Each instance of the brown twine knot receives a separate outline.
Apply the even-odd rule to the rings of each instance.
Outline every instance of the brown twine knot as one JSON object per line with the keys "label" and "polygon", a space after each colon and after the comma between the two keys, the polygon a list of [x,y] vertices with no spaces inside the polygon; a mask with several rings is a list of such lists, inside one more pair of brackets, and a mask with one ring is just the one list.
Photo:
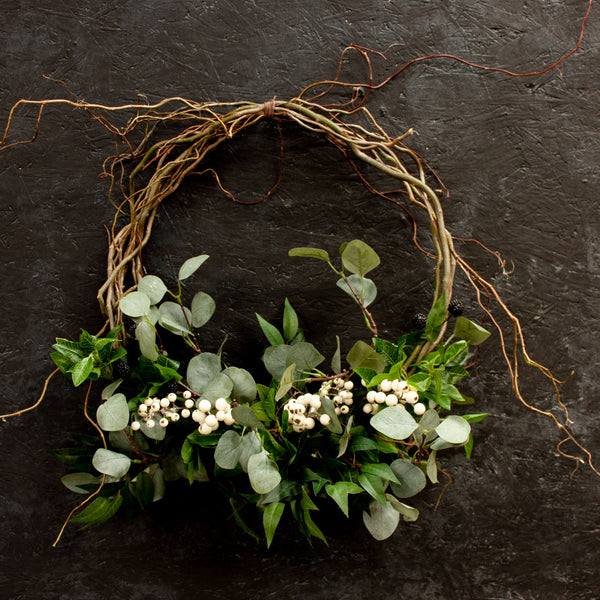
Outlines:
{"label": "brown twine knot", "polygon": [[265,117],[270,119],[274,118],[275,104],[275,97],[273,97],[273,98],[263,103],[263,113]]}

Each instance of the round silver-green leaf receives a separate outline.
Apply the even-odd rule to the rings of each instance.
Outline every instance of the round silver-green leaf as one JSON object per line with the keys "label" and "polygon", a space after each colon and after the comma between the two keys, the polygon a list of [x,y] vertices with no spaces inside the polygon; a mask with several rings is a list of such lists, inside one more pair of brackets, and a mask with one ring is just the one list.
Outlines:
{"label": "round silver-green leaf", "polygon": [[388,502],[384,505],[374,500],[369,506],[369,512],[363,511],[363,521],[368,531],[376,540],[380,541],[386,539],[392,535],[398,526],[400,519],[400,513]]}
{"label": "round silver-green leaf", "polygon": [[96,418],[98,425],[105,431],[118,431],[123,429],[129,424],[129,411],[126,397],[119,393],[112,396],[99,406],[97,411]]}
{"label": "round silver-green leaf", "polygon": [[166,301],[161,304],[159,308],[159,316],[158,323],[167,330],[177,335],[191,334],[190,328],[192,321],[192,316],[191,311],[187,308],[174,302]]}
{"label": "round silver-green leaf", "polygon": [[204,292],[198,292],[194,297],[191,305],[192,321],[193,327],[200,327],[206,324],[214,314],[216,308],[216,304],[213,298],[208,294]]}
{"label": "round silver-green leaf", "polygon": [[221,360],[219,356],[212,353],[205,352],[192,358],[188,364],[186,375],[186,380],[189,387],[197,393],[203,393],[211,380],[221,371]]}
{"label": "round silver-green leaf", "polygon": [[233,383],[229,377],[222,373],[218,373],[207,385],[202,394],[202,399],[206,399],[212,402],[216,401],[219,398],[226,398],[230,397],[233,387]]}
{"label": "round silver-green leaf", "polygon": [[214,454],[216,464],[221,468],[229,470],[234,469],[238,464],[242,449],[241,445],[242,439],[237,432],[228,429],[220,438]]}
{"label": "round silver-green leaf", "polygon": [[[89,486],[98,485],[100,481],[100,477],[92,475],[91,473],[81,472],[76,473],[72,473],[62,476],[60,481],[71,491],[81,494],[90,494]],[[82,488],[81,486],[86,486],[86,488]]]}
{"label": "round silver-green leaf", "polygon": [[97,449],[92,459],[92,464],[99,472],[119,479],[125,475],[129,470],[131,462],[129,458],[123,454],[114,452],[103,448]]}
{"label": "round silver-green leaf", "polygon": [[266,451],[262,450],[261,452],[251,455],[248,461],[248,475],[252,487],[258,494],[266,494],[278,486],[281,480],[281,476],[275,465],[270,459]]}
{"label": "round silver-green leaf", "polygon": [[145,293],[138,291],[133,291],[122,298],[119,303],[120,310],[126,315],[130,317],[142,317],[148,313],[151,305],[151,302],[149,298]]}
{"label": "round silver-green leaf", "polygon": [[401,459],[397,459],[390,464],[390,467],[401,483],[391,483],[391,488],[395,496],[399,498],[408,498],[414,496],[423,490],[426,484],[426,477],[422,470],[407,460]]}
{"label": "round silver-green leaf", "polygon": [[222,372],[230,378],[233,383],[232,397],[233,397],[240,402],[251,402],[257,397],[257,385],[252,375],[247,370],[236,367],[228,367]]}
{"label": "round silver-green leaf", "polygon": [[167,288],[162,279],[154,275],[147,275],[141,279],[138,285],[138,291],[142,292],[148,296],[152,305],[158,304],[162,299],[167,291]]}
{"label": "round silver-green leaf", "polygon": [[154,327],[150,322],[143,320],[136,326],[135,335],[138,342],[141,354],[152,361],[156,361],[158,357],[158,349],[156,343],[156,332]]}
{"label": "round silver-green leaf", "polygon": [[384,435],[395,440],[403,440],[409,437],[417,428],[418,424],[409,412],[402,406],[391,406],[380,411],[369,420],[372,427]]}
{"label": "round silver-green leaf", "polygon": [[457,415],[450,415],[443,420],[435,429],[438,435],[445,441],[452,444],[463,444],[468,441],[471,428],[469,422]]}

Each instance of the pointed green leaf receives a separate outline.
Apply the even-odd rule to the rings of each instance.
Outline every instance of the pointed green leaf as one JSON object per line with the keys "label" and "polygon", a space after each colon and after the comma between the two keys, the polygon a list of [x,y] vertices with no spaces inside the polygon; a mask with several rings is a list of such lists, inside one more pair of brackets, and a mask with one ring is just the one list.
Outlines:
{"label": "pointed green leaf", "polygon": [[258,418],[255,412],[249,406],[237,406],[232,409],[231,413],[236,423],[244,427],[250,427],[260,429],[264,429],[265,427],[263,423]]}
{"label": "pointed green leaf", "polygon": [[438,337],[441,331],[442,326],[446,320],[447,316],[447,307],[445,299],[445,294],[443,291],[439,298],[438,298],[429,312],[425,328],[425,337],[430,342],[434,342]]}
{"label": "pointed green leaf", "polygon": [[286,298],[284,303],[283,326],[283,331],[284,337],[286,341],[292,341],[296,335],[298,331],[298,317],[296,312],[291,305],[288,299]]}
{"label": "pointed green leaf", "polygon": [[292,388],[294,380],[294,373],[296,369],[296,364],[292,363],[291,365],[287,367],[282,376],[280,382],[280,384],[275,395],[275,400],[276,402],[282,399],[288,392]]}
{"label": "pointed green leaf", "polygon": [[455,336],[464,340],[471,345],[478,345],[485,341],[491,334],[491,333],[476,323],[475,323],[461,316],[456,319],[454,334]]}
{"label": "pointed green leaf", "polygon": [[61,477],[61,482],[71,491],[77,493],[86,495],[90,493],[90,486],[98,486],[101,479],[101,477],[95,476],[90,473],[82,472],[77,473],[71,473]]}
{"label": "pointed green leaf", "polygon": [[89,377],[93,370],[94,364],[94,360],[91,355],[84,358],[77,363],[74,368],[72,374],[72,378],[73,384],[76,388],[80,385]]}
{"label": "pointed green leaf", "polygon": [[336,334],[336,350],[332,358],[331,362],[331,366],[333,373],[337,374],[341,372],[342,368],[341,363],[341,353],[340,338]]}
{"label": "pointed green leaf", "polygon": [[272,346],[283,345],[285,341],[282,335],[276,327],[271,324],[262,317],[257,313],[255,313],[258,320],[260,326],[267,339]]}
{"label": "pointed green leaf", "polygon": [[301,257],[314,258],[328,262],[330,262],[329,255],[325,250],[317,248],[303,247],[297,247],[289,250],[288,255],[294,257]]}
{"label": "pointed green leaf", "polygon": [[325,486],[325,491],[338,505],[346,517],[349,517],[348,494],[358,494],[364,492],[363,488],[355,483],[346,481],[339,481],[333,484],[329,484]]}
{"label": "pointed green leaf", "polygon": [[356,342],[348,353],[346,359],[353,369],[371,369],[378,373],[384,372],[385,367],[385,359],[375,351],[371,346],[360,340]]}
{"label": "pointed green leaf", "polygon": [[285,504],[281,502],[276,502],[267,505],[264,510],[263,515],[263,525],[267,543],[267,547],[270,547],[277,527],[284,511]]}
{"label": "pointed green leaf", "polygon": [[97,497],[90,503],[78,514],[71,518],[70,521],[76,523],[85,523],[84,529],[92,525],[98,524],[107,520],[113,516],[117,512],[123,501],[123,495],[118,495],[112,498]]}

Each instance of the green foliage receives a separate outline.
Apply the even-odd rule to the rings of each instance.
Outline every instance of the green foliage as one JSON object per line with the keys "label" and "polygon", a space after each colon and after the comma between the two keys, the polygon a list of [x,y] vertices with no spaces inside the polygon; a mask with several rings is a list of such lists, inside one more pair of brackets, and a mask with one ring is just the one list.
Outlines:
{"label": "green foliage", "polygon": [[[266,542],[270,547],[282,518],[293,519],[302,535],[327,542],[315,516],[324,502],[334,502],[347,518],[354,509],[362,510],[365,527],[378,541],[390,537],[401,522],[416,520],[419,511],[403,502],[438,481],[439,452],[461,446],[469,457],[473,446],[472,426],[488,413],[452,414],[454,405],[472,402],[456,386],[467,374],[470,346],[480,343],[489,333],[470,321],[458,317],[454,333],[444,341],[441,334],[448,317],[443,293],[433,305],[424,330],[390,341],[374,336],[370,341],[337,339],[330,372],[318,370],[326,358],[304,336],[297,312],[286,297],[278,327],[256,313],[258,324],[269,344],[261,357],[271,380],[258,384],[250,371],[227,363],[221,349],[201,349],[195,331],[209,322],[217,307],[212,297],[201,290],[192,295],[189,309],[184,302],[181,282],[191,277],[209,257],[202,254],[186,261],[179,270],[177,289],[171,292],[159,277],[147,275],[121,300],[120,310],[135,323],[135,337],[124,350],[118,327],[102,338],[83,331],[77,341],[57,339],[52,356],[59,368],[70,376],[75,386],[102,377],[109,379],[94,407],[97,424],[106,434],[107,448],[94,436],[82,438],[78,447],[52,451],[72,471],[61,479],[72,492],[85,495],[101,490],[73,520],[85,527],[104,521],[120,509],[128,515],[162,498],[167,481],[184,478],[191,485],[212,482],[228,496],[234,519],[246,533],[257,538],[260,518]],[[376,330],[372,316],[366,309],[376,300],[376,284],[364,276],[380,265],[376,252],[364,242],[354,240],[340,247],[341,266],[334,266],[327,251],[314,248],[295,248],[289,255],[323,260],[334,272],[338,286],[356,301],[372,333]],[[165,329],[175,342],[190,347],[194,355],[180,363],[168,356],[164,346]],[[154,427],[144,416],[153,404],[169,406],[155,410]],[[113,366],[118,359],[127,359],[125,372]],[[351,347],[343,361],[341,347]],[[425,341],[436,343],[423,350]]]}

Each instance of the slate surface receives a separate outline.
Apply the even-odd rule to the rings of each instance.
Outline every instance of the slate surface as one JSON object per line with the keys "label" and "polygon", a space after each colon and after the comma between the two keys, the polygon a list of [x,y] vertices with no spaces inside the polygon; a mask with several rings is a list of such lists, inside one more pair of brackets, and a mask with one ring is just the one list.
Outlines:
{"label": "slate surface", "polygon": [[[58,481],[64,470],[46,451],[68,443],[70,431],[86,431],[80,415],[82,396],[56,381],[40,410],[0,425],[1,597],[9,600],[203,598],[383,598],[523,600],[598,599],[598,478],[583,468],[570,479],[571,463],[556,456],[556,428],[518,405],[510,391],[497,340],[489,342],[469,385],[480,409],[495,415],[478,426],[472,461],[457,454],[446,460],[454,480],[436,513],[437,489],[418,499],[421,520],[400,529],[388,542],[376,543],[361,530],[359,520],[328,524],[332,545],[310,549],[285,533],[269,552],[245,539],[212,499],[184,488],[132,523],[119,519],[78,535],[71,528],[55,550],[50,546],[74,500]],[[57,78],[85,100],[116,104],[179,95],[201,100],[290,98],[308,83],[333,75],[342,48],[352,42],[387,52],[388,60],[375,62],[378,79],[412,57],[443,51],[519,71],[544,67],[574,45],[586,6],[586,1],[385,1],[132,1],[4,0],[0,8],[0,115],[3,124],[17,99],[65,96]],[[492,280],[523,323],[532,355],[563,376],[576,373],[562,388],[579,439],[598,454],[600,220],[597,208],[600,155],[599,111],[600,31],[595,6],[581,50],[557,71],[526,80],[479,72],[446,60],[416,65],[371,99],[370,108],[388,131],[418,130],[410,143],[424,154],[452,192],[446,215],[457,236],[477,237],[515,266],[511,276],[504,276],[489,256],[466,244],[463,251]],[[285,296],[291,296],[313,340],[330,350],[334,334],[360,335],[360,320],[315,264],[299,266],[285,258],[292,245],[323,245],[332,249],[345,240],[361,236],[383,255],[377,315],[384,331],[400,332],[431,297],[430,268],[410,247],[410,227],[395,211],[366,194],[338,152],[294,128],[285,134],[285,166],[282,184],[272,199],[254,208],[233,205],[204,180],[187,186],[162,211],[147,258],[148,267],[166,275],[193,252],[213,255],[202,287],[218,296],[220,310],[206,344],[218,344],[224,330],[233,336],[227,350],[236,361],[256,366],[260,347],[253,311],[277,319]],[[101,323],[93,298],[102,280],[106,238],[103,226],[111,217],[105,180],[98,178],[103,158],[113,149],[109,135],[82,113],[51,108],[44,118],[38,142],[0,154],[0,244],[2,255],[1,413],[31,404],[51,366],[46,354],[56,335],[75,336],[80,326],[93,330]],[[256,198],[277,173],[278,137],[267,124],[219,153],[214,160],[228,185],[245,198]],[[546,406],[552,392],[538,377],[522,374],[527,397]],[[32,132],[33,112],[16,124],[23,136]],[[359,80],[363,75],[359,61],[351,60],[347,72]],[[473,305],[464,281],[457,289]]]}

